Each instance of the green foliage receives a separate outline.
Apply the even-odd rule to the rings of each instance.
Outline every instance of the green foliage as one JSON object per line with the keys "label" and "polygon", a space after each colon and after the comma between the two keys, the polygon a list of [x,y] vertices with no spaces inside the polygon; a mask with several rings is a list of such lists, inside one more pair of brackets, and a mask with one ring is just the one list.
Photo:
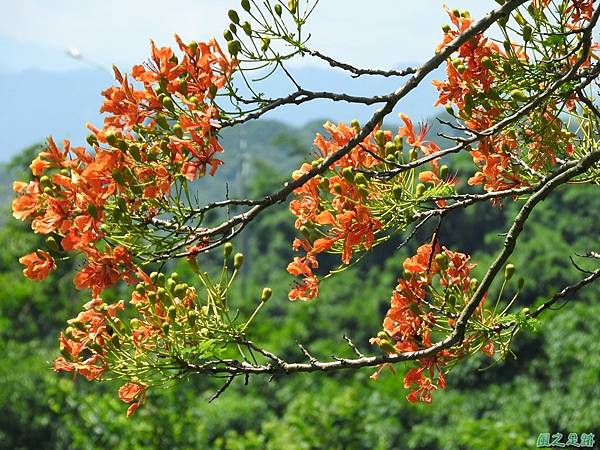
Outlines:
{"label": "green foliage", "polygon": [[[77,264],[57,271],[41,284],[23,279],[17,257],[39,246],[39,238],[11,219],[0,230],[0,363],[0,449],[65,449],[109,448],[114,449],[194,448],[228,450],[249,449],[295,450],[300,449],[517,449],[533,447],[539,432],[598,432],[600,419],[595,412],[600,406],[600,355],[594,350],[600,337],[599,288],[590,286],[560,310],[542,315],[538,333],[520,332],[512,346],[516,355],[490,367],[490,360],[482,355],[454,368],[448,378],[448,391],[434,393],[434,405],[411,405],[404,399],[401,364],[397,376],[385,371],[377,382],[369,380],[372,369],[332,374],[308,374],[274,379],[252,378],[246,387],[240,378],[213,403],[206,402],[221,385],[193,376],[172,388],[152,393],[148,404],[128,420],[123,413],[123,404],[114,396],[119,384],[74,382],[67,376],[53,374],[50,363],[57,354],[56,337],[65,320],[79,310],[87,294],[74,291],[71,278]],[[253,310],[265,284],[273,288],[273,296],[265,306],[262,319],[254,323],[254,340],[290,360],[303,360],[295,342],[310,343],[310,352],[321,357],[353,355],[341,336],[347,333],[364,353],[377,353],[367,342],[379,329],[406,251],[396,249],[399,242],[388,241],[332,282],[323,284],[321,298],[309,303],[290,303],[286,297],[292,280],[284,270],[292,255],[293,224],[285,205],[280,205],[254,222],[233,246],[247,255],[242,274],[231,293],[245,314]],[[557,287],[582,278],[567,257],[591,249],[598,230],[597,212],[600,208],[600,199],[591,187],[566,186],[536,210],[512,260],[517,268],[515,278],[526,277],[521,306],[543,301]],[[475,252],[474,259],[482,270],[491,257],[518,205],[508,203],[505,209],[492,209],[488,204],[454,214],[445,221],[441,236],[443,244]],[[249,196],[254,198],[281,184],[287,173],[264,158],[260,164],[250,163],[256,173],[244,182]],[[198,283],[185,261],[175,267],[183,282]],[[113,290],[110,297],[121,298],[123,293]],[[266,136],[275,136],[273,130],[263,130]],[[429,237],[425,229],[416,239]],[[298,159],[277,164],[295,165]],[[204,268],[213,262],[200,260]]]}

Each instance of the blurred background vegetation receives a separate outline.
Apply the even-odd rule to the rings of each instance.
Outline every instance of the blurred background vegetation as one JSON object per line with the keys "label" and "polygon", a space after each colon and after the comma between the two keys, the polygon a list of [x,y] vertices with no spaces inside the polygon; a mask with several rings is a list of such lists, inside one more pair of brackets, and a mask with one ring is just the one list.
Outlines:
{"label": "blurred background vegetation", "polygon": [[[325,374],[304,374],[273,379],[251,378],[247,387],[239,379],[212,404],[207,402],[221,384],[195,375],[171,389],[150,393],[145,405],[129,420],[116,394],[118,383],[92,383],[52,373],[51,362],[58,353],[57,336],[67,320],[78,312],[89,294],[75,291],[71,278],[81,261],[73,260],[69,268],[64,265],[41,284],[24,279],[17,258],[39,247],[43,240],[10,216],[10,181],[24,178],[36,148],[32,147],[13,159],[2,171],[0,250],[0,447],[4,449],[278,449],[532,449],[540,432],[595,433],[600,440],[600,351],[600,286],[589,286],[558,311],[546,312],[537,333],[520,333],[513,345],[514,356],[490,366],[491,360],[483,355],[460,364],[450,373],[447,391],[437,392],[432,405],[412,405],[405,400],[401,364],[396,375],[387,372],[377,381],[370,381],[371,369]],[[253,340],[291,360],[302,360],[296,342],[306,344],[312,353],[326,359],[332,354],[351,356],[342,336],[347,333],[364,353],[376,352],[367,342],[379,330],[404,257],[430,237],[425,229],[409,247],[397,250],[401,237],[382,246],[358,265],[323,285],[321,298],[309,303],[290,303],[286,298],[292,280],[284,269],[292,256],[293,222],[286,205],[279,205],[258,218],[234,246],[246,254],[245,270],[231,301],[245,312],[255,305],[263,286],[272,286],[274,294],[251,336]],[[512,260],[527,283],[516,308],[537,304],[559,289],[583,276],[569,262],[569,256],[597,249],[600,203],[597,187],[566,186],[537,208]],[[226,182],[232,196],[257,197],[278,187],[302,161],[311,159],[309,144],[323,121],[296,128],[270,121],[260,121],[223,133],[226,165],[216,179],[202,180],[197,192],[202,199],[224,198]],[[486,204],[454,213],[444,224],[441,239],[449,248],[472,253],[480,274],[501,244],[501,238],[519,205],[510,201],[498,209]],[[468,161],[459,156],[449,163],[462,184],[468,175]],[[193,281],[193,273],[181,262],[172,266],[182,277]],[[200,261],[206,269],[219,264],[221,252]],[[112,298],[127,298],[125,286],[108,292]]]}

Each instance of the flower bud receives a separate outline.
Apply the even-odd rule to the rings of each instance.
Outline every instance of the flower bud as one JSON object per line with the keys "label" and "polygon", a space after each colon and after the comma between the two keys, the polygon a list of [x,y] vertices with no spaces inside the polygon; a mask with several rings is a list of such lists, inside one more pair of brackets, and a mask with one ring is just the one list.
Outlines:
{"label": "flower bud", "polygon": [[445,24],[442,26],[442,30],[445,34],[451,31],[451,26],[449,24]]}
{"label": "flower bud", "polygon": [[141,321],[138,319],[134,318],[130,320],[130,327],[132,330],[136,330],[140,328],[141,326]]}
{"label": "flower bud", "polygon": [[243,263],[244,259],[244,255],[241,253],[236,253],[234,257],[234,268],[235,270],[239,270],[241,267]]}
{"label": "flower bud", "polygon": [[249,0],[241,0],[241,5],[244,10],[248,12],[250,11],[251,7]]}
{"label": "flower bud", "polygon": [[228,11],[228,16],[231,21],[236,24],[239,24],[239,16],[237,12],[234,10],[232,9]]}
{"label": "flower bud", "polygon": [[530,308],[526,307],[524,307],[523,309],[522,307],[521,314],[524,315],[528,315],[530,312]]}
{"label": "flower bud", "polygon": [[518,288],[519,290],[523,289],[525,281],[526,280],[522,277],[521,276],[518,280]]}
{"label": "flower bud", "polygon": [[437,255],[436,254],[435,261],[439,268],[443,270],[444,269],[447,267],[448,260],[447,256],[443,253],[441,253]]}
{"label": "flower bud", "polygon": [[479,284],[479,283],[478,279],[474,278],[472,278],[469,283],[469,286],[472,291],[475,291],[477,288]]}
{"label": "flower bud", "polygon": [[174,289],[174,292],[175,296],[181,299],[183,299],[185,296],[186,295],[188,286],[185,284],[177,284]]}
{"label": "flower bud", "polygon": [[116,146],[118,138],[117,137],[114,133],[110,132],[107,132],[105,136],[106,142],[111,146]]}
{"label": "flower bud", "polygon": [[261,50],[265,53],[268,49],[270,45],[270,41],[271,42],[269,38],[262,38],[261,41]]}
{"label": "flower bud", "polygon": [[281,17],[283,11],[282,10],[282,6],[279,4],[275,4],[274,9],[275,13],[280,17]]}
{"label": "flower bud", "polygon": [[333,189],[337,194],[341,194],[343,190],[343,189],[340,183],[336,183],[333,185]]}
{"label": "flower bud", "polygon": [[262,292],[261,296],[261,300],[262,302],[266,302],[272,295],[272,289],[267,287],[265,287]]}
{"label": "flower bud", "polygon": [[403,199],[402,198],[403,189],[401,185],[397,185],[392,188],[392,194],[394,198],[394,199],[399,200]]}
{"label": "flower bud", "polygon": [[354,182],[354,177],[355,177],[353,168],[349,167],[347,167],[342,170],[342,175],[345,180],[351,183]]}
{"label": "flower bud", "polygon": [[422,196],[425,192],[426,190],[426,186],[422,183],[418,183],[416,187],[416,193],[418,196]]}
{"label": "flower bud", "polygon": [[446,179],[448,175],[449,169],[447,165],[442,165],[439,170],[439,175],[442,180],[444,180]]}
{"label": "flower bud", "polygon": [[56,239],[52,236],[48,236],[45,241],[46,244],[49,249],[54,252],[57,252],[61,251],[61,250]]}
{"label": "flower bud", "polygon": [[174,305],[170,305],[167,311],[167,313],[168,315],[171,320],[174,320],[177,314],[177,310],[175,306]]}
{"label": "flower bud", "polygon": [[411,271],[405,270],[404,269],[403,276],[405,280],[409,280],[411,279],[413,275]]}
{"label": "flower bud", "polygon": [[170,326],[169,323],[164,323],[162,326],[163,335],[166,336],[168,335],[170,330]]}
{"label": "flower bud", "polygon": [[515,89],[511,91],[510,95],[513,100],[518,101],[527,101],[528,99],[527,95],[521,90],[517,89]]}
{"label": "flower bud", "polygon": [[195,324],[198,317],[197,311],[193,310],[188,313],[188,322],[192,328]]}
{"label": "flower bud", "polygon": [[462,15],[461,14],[459,10],[458,9],[454,9],[451,11],[454,16],[458,18]]}
{"label": "flower bud", "polygon": [[505,268],[504,276],[506,280],[510,280],[514,274],[516,270],[516,267],[512,264],[507,264]]}
{"label": "flower bud", "polygon": [[252,35],[252,31],[251,24],[247,21],[246,21],[242,23],[241,26],[244,31],[246,35],[250,36]]}
{"label": "flower bud", "polygon": [[226,29],[223,34],[224,37],[227,42],[229,42],[233,40],[233,35],[229,29]]}
{"label": "flower bud", "polygon": [[117,334],[113,334],[110,339],[112,344],[116,349],[120,349],[121,348],[121,344],[119,336]]}
{"label": "flower bud", "polygon": [[414,148],[412,148],[409,152],[409,157],[410,161],[414,161],[417,159],[418,153],[417,155],[417,150]]}
{"label": "flower bud", "polygon": [[173,101],[170,97],[166,96],[162,99],[161,104],[168,110],[172,112],[175,110],[175,106]]}
{"label": "flower bud", "polygon": [[525,42],[529,42],[531,40],[532,36],[532,27],[528,25],[527,25],[523,27],[522,32],[523,38]]}
{"label": "flower bud", "polygon": [[354,178],[355,183],[360,186],[364,186],[368,184],[368,181],[366,177],[363,173],[358,173]]}
{"label": "flower bud", "polygon": [[188,47],[192,54],[195,54],[198,48],[198,43],[195,41],[191,41],[188,45]]}
{"label": "flower bud", "polygon": [[384,152],[385,156],[393,155],[396,151],[396,144],[393,142],[386,142],[384,148]]}
{"label": "flower bud", "polygon": [[297,10],[297,5],[298,1],[296,0],[288,0],[288,9],[290,10],[291,14],[296,14]]}
{"label": "flower bud", "polygon": [[179,124],[175,124],[173,127],[173,131],[176,136],[177,137],[181,139],[183,136],[183,132],[182,128]]}
{"label": "flower bud", "polygon": [[89,134],[86,138],[87,143],[91,146],[97,145],[98,142],[96,136],[93,134]]}
{"label": "flower bud", "polygon": [[385,134],[383,130],[378,130],[375,134],[375,140],[376,142],[379,147],[384,147],[385,143]]}
{"label": "flower bud", "polygon": [[235,57],[241,50],[241,43],[237,40],[233,40],[228,43],[228,50],[231,55]]}
{"label": "flower bud", "polygon": [[224,253],[224,257],[227,258],[231,255],[233,248],[233,246],[231,242],[226,242],[223,247]]}

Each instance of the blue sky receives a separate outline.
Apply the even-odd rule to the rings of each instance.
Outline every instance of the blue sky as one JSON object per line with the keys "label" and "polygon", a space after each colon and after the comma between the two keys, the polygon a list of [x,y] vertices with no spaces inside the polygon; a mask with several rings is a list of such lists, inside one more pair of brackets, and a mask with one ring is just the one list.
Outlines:
{"label": "blue sky", "polygon": [[[126,69],[133,64],[146,58],[149,38],[163,45],[172,45],[172,34],[177,32],[186,40],[202,40],[212,36],[220,36],[227,23],[227,9],[234,7],[239,8],[239,1],[225,0],[53,0],[19,0],[3,2],[0,20],[0,47],[3,57],[0,61],[0,72],[14,72],[30,68],[50,70],[65,70],[81,67],[81,62],[71,60],[65,53],[65,49],[75,47],[89,60],[108,67],[114,63]],[[358,65],[388,68],[404,62],[417,62],[426,59],[441,37],[440,25],[448,21],[442,9],[443,2],[434,0],[321,0],[308,28],[312,35],[312,46],[339,59],[350,61]],[[497,5],[493,0],[456,0],[448,2],[450,7],[467,8],[476,17]],[[315,64],[304,59],[296,64]]]}

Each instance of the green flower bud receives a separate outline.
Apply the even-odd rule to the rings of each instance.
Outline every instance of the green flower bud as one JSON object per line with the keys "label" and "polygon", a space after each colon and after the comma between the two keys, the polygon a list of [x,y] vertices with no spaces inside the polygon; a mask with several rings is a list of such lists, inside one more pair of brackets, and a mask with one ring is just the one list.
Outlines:
{"label": "green flower bud", "polygon": [[224,37],[227,42],[229,42],[233,40],[234,39],[233,35],[229,29],[226,29],[223,34]]}
{"label": "green flower bud", "polygon": [[275,4],[274,9],[275,13],[280,17],[281,17],[283,11],[282,10],[282,6],[279,4]]}
{"label": "green flower bud", "polygon": [[140,328],[141,326],[141,321],[138,319],[135,318],[130,320],[130,327],[132,330],[136,330]]}
{"label": "green flower bud", "polygon": [[413,275],[412,272],[408,271],[409,270],[404,270],[403,275],[404,279],[408,281],[409,280],[411,279]]}
{"label": "green flower bud", "polygon": [[472,278],[469,283],[470,287],[471,290],[474,291],[477,289],[479,283],[478,279],[474,278]]}
{"label": "green flower bud", "polygon": [[234,268],[235,270],[239,270],[241,267],[243,263],[244,259],[244,255],[241,253],[236,253],[234,256]]}
{"label": "green flower bud", "polygon": [[447,165],[442,165],[439,170],[439,175],[442,180],[444,180],[447,178],[449,171],[449,169]]}
{"label": "green flower bud", "polygon": [[244,31],[246,35],[250,36],[252,35],[252,31],[251,24],[247,21],[246,21],[242,23],[241,26]]}
{"label": "green flower bud", "polygon": [[506,280],[510,280],[514,274],[516,270],[516,267],[512,264],[507,264],[505,268],[504,276]]}
{"label": "green flower bud", "polygon": [[403,191],[402,186],[398,185],[397,185],[392,188],[392,194],[395,200],[401,200]]}
{"label": "green flower bud", "polygon": [[185,284],[177,284],[174,289],[174,292],[175,296],[181,299],[183,299],[185,296],[187,292],[188,286]]}
{"label": "green flower bud", "polygon": [[142,283],[138,283],[135,288],[136,292],[141,295],[142,295],[146,292],[146,288],[144,284]]}
{"label": "green flower bud", "polygon": [[195,41],[191,41],[188,45],[189,50],[193,53],[191,54],[195,54],[198,48],[198,43]]}
{"label": "green flower bud", "polygon": [[61,251],[61,250],[56,239],[52,236],[48,236],[45,241],[46,244],[49,249],[54,252],[58,252]]}
{"label": "green flower bud", "polygon": [[356,184],[360,186],[364,186],[368,184],[368,181],[366,177],[363,173],[359,173],[355,176],[354,180]]}
{"label": "green flower bud", "polygon": [[163,273],[159,273],[157,277],[156,285],[157,284],[161,286],[164,286],[166,279],[165,275]]}
{"label": "green flower bud", "polygon": [[288,9],[290,10],[291,14],[296,14],[297,10],[297,0],[288,0]]}
{"label": "green flower bud", "polygon": [[236,56],[241,50],[241,43],[237,40],[233,40],[228,43],[228,49],[229,53],[233,56]]}
{"label": "green flower bud", "polygon": [[244,10],[248,12],[250,11],[251,7],[249,0],[241,0],[241,5]]}
{"label": "green flower bud", "polygon": [[353,168],[349,167],[347,167],[342,170],[342,175],[345,180],[351,183],[354,181],[354,172]]}
{"label": "green flower bud", "polygon": [[170,278],[169,278],[166,283],[166,289],[173,293],[176,285],[177,284],[176,281]]}
{"label": "green flower bud", "polygon": [[116,349],[120,349],[121,348],[121,344],[119,336],[117,334],[113,334],[110,339],[112,344]]}
{"label": "green flower bud", "polygon": [[237,28],[235,24],[233,23],[232,22],[229,26],[229,30],[235,35],[237,32]]}
{"label": "green flower bud", "polygon": [[517,23],[523,27],[524,26],[528,23],[527,22],[520,12],[519,13],[518,11],[514,13],[514,18]]}
{"label": "green flower bud", "polygon": [[528,25],[525,25],[522,30],[522,32],[523,38],[525,42],[529,42],[531,40],[532,36],[532,27]]}
{"label": "green flower bud", "polygon": [[135,144],[130,146],[129,145],[128,151],[135,161],[140,162],[141,160],[141,155],[136,145]]}
{"label": "green flower bud", "polygon": [[91,203],[88,203],[87,208],[87,210],[91,217],[96,218],[97,218],[98,211],[95,205]]}
{"label": "green flower bud", "polygon": [[461,16],[464,18],[469,18],[471,17],[469,11],[465,10],[461,12]]}
{"label": "green flower bud", "polygon": [[168,315],[171,320],[174,320],[175,319],[177,314],[177,310],[175,306],[174,305],[170,305],[167,311],[167,313]]}
{"label": "green flower bud", "polygon": [[173,101],[170,97],[166,96],[162,99],[161,104],[168,110],[172,112],[174,112],[175,109],[175,105]]}
{"label": "green flower bud", "polygon": [[267,287],[265,287],[262,292],[261,296],[261,300],[262,302],[266,302],[272,295],[272,289]]}
{"label": "green flower bud", "polygon": [[197,311],[193,310],[188,313],[188,322],[192,328],[195,324],[198,317]]}
{"label": "green flower bud", "polygon": [[375,134],[375,140],[376,142],[379,147],[384,147],[385,143],[385,134],[383,130],[378,130]]}
{"label": "green flower bud", "polygon": [[422,183],[418,183],[416,187],[416,193],[418,196],[422,196],[425,192],[426,190],[426,186]]}
{"label": "green flower bud", "polygon": [[269,38],[262,38],[261,41],[261,50],[265,53],[268,49],[270,45],[270,41],[271,42]]}
{"label": "green flower bud", "polygon": [[417,151],[415,148],[412,148],[409,152],[409,157],[410,161],[414,161],[416,160],[418,156]]}
{"label": "green flower bud", "polygon": [[384,148],[384,152],[385,156],[388,156],[395,153],[397,148],[395,143],[393,142],[386,142]]}
{"label": "green flower bud", "polygon": [[65,329],[64,334],[65,337],[70,340],[73,339],[75,330],[74,328],[69,326]]}
{"label": "green flower bud", "polygon": [[96,136],[93,134],[89,134],[86,138],[87,143],[91,146],[93,146],[97,144],[98,142]]}
{"label": "green flower bud", "polygon": [[173,127],[173,131],[176,137],[180,138],[180,140],[183,136],[183,132],[182,128],[179,124],[175,124]]}
{"label": "green flower bud", "polygon": [[333,189],[337,194],[341,194],[343,190],[343,189],[340,183],[336,183],[333,185]]}
{"label": "green flower bud", "polygon": [[170,326],[169,323],[164,323],[162,326],[163,335],[166,336],[168,335],[170,330]]}
{"label": "green flower bud", "polygon": [[483,56],[485,57],[481,58],[481,65],[490,70],[494,68],[494,65],[492,61],[488,56]]}
{"label": "green flower bud", "polygon": [[462,15],[461,14],[459,10],[458,9],[454,9],[451,11],[454,16],[458,18]]}
{"label": "green flower bud", "polygon": [[151,279],[153,283],[156,283],[159,273],[155,271],[150,274],[150,279]]}
{"label": "green flower bud", "polygon": [[239,16],[237,12],[234,10],[232,9],[228,11],[228,16],[231,21],[236,24],[239,24]]}
{"label": "green flower bud", "polygon": [[518,280],[518,288],[519,290],[523,289],[525,281],[526,280],[522,277],[521,276]]}
{"label": "green flower bud", "polygon": [[522,307],[521,314],[524,315],[528,315],[530,312],[530,308],[526,307],[524,307],[523,309]]}
{"label": "green flower bud", "polygon": [[227,258],[231,255],[233,248],[233,246],[231,242],[226,242],[223,247],[224,253],[224,257]]}
{"label": "green flower bud", "polygon": [[451,26],[448,24],[444,24],[442,27],[442,31],[445,33],[447,33],[451,31]]}
{"label": "green flower bud", "polygon": [[513,100],[518,101],[527,101],[528,99],[527,95],[521,90],[517,89],[515,89],[511,91],[510,95]]}
{"label": "green flower bud", "polygon": [[439,268],[443,270],[444,269],[446,268],[448,263],[448,259],[446,255],[443,253],[441,253],[437,255],[436,254],[435,261]]}
{"label": "green flower bud", "polygon": [[467,67],[463,64],[459,64],[456,68],[456,70],[460,73],[464,73],[467,69]]}
{"label": "green flower bud", "polygon": [[356,119],[352,119],[350,123],[351,127],[354,128],[357,133],[360,132],[360,128],[361,129],[359,121]]}

